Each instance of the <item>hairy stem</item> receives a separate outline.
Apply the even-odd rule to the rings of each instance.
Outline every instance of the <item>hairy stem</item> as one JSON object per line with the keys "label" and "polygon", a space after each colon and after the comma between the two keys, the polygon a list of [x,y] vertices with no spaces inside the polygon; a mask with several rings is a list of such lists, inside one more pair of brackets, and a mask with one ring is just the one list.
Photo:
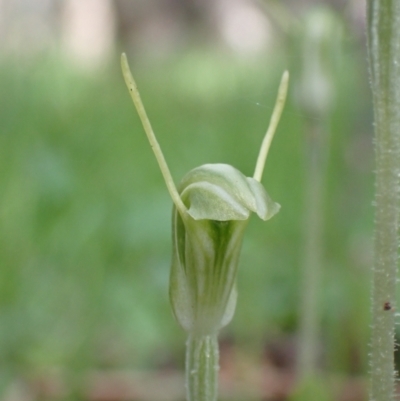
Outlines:
{"label": "hairy stem", "polygon": [[187,401],[216,401],[218,393],[219,350],[218,347],[217,334],[203,335],[199,336],[193,335],[189,335],[186,346],[186,379]]}
{"label": "hairy stem", "polygon": [[389,401],[394,399],[394,316],[398,255],[398,227],[400,152],[400,2],[396,0],[369,0],[367,17],[369,57],[374,108],[375,126],[376,190],[374,261],[372,292],[372,330],[370,364],[371,368],[370,401]]}

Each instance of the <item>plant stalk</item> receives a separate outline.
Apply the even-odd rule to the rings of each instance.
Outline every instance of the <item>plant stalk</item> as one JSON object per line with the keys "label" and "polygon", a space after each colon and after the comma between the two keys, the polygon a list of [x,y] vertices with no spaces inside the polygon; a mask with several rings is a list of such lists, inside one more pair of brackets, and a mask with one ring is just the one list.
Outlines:
{"label": "plant stalk", "polygon": [[394,399],[394,383],[395,379],[394,360],[394,317],[398,255],[398,220],[400,200],[399,191],[400,157],[400,2],[396,0],[369,0],[367,4],[368,44],[375,124],[375,145],[376,175],[374,261],[372,291],[372,321],[370,367],[370,401],[389,401]]}
{"label": "plant stalk", "polygon": [[304,234],[304,246],[301,295],[299,331],[300,339],[298,367],[299,375],[303,380],[316,376],[320,333],[320,300],[321,278],[323,270],[323,202],[328,154],[329,133],[326,118],[321,118],[321,120],[309,119],[307,126],[309,135],[306,152],[307,159],[305,193]]}
{"label": "plant stalk", "polygon": [[186,379],[187,401],[216,401],[218,393],[219,352],[217,336],[215,333],[210,335],[189,335],[186,345]]}

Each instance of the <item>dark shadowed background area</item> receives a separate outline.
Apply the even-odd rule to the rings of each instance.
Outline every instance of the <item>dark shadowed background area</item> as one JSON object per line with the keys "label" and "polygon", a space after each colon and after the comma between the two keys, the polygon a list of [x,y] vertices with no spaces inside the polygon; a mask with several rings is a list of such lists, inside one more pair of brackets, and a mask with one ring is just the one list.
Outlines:
{"label": "dark shadowed background area", "polygon": [[[318,340],[316,344],[318,370],[327,378],[328,400],[365,401],[369,326],[369,271],[371,266],[373,226],[373,175],[372,118],[364,29],[365,1],[181,0],[0,0],[0,398],[5,401],[71,400],[106,401],[184,400],[183,377],[185,335],[174,320],[168,302],[171,200],[120,73],[119,53],[126,52],[154,129],[176,182],[189,170],[204,163],[229,163],[251,177],[262,138],[269,122],[281,74],[286,68],[291,72],[290,95],[267,161],[263,182],[270,196],[283,206],[279,214],[265,223],[252,216],[243,247],[238,281],[239,297],[235,318],[221,333],[221,399],[281,401],[289,399],[296,386],[296,362],[299,352],[300,302],[312,286],[317,292]],[[319,255],[320,280],[305,282],[302,272],[311,255]],[[320,206],[313,208],[313,174],[319,177]],[[308,246],[313,224],[317,226],[318,241]],[[322,161],[310,164],[312,157]]]}

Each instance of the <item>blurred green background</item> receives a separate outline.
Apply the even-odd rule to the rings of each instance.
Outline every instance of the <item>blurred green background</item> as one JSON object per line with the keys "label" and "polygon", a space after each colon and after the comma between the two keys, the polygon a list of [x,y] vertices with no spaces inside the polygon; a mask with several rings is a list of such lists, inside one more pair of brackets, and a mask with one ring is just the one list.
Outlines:
{"label": "blurred green background", "polygon": [[[326,120],[318,114],[309,116],[305,99],[296,92],[302,81],[304,21],[321,1],[214,2],[179,1],[73,1],[55,2],[21,1],[0,3],[2,42],[0,61],[0,393],[5,400],[86,399],[120,400],[129,398],[101,398],[85,393],[85,374],[95,371],[148,371],[183,370],[185,335],[173,320],[168,301],[168,280],[171,252],[170,228],[171,200],[122,79],[118,54],[126,50],[147,111],[176,182],[189,170],[204,163],[227,162],[251,177],[260,144],[268,124],[282,70],[291,70],[291,85],[288,101],[268,158],[263,182],[271,197],[283,206],[279,214],[266,224],[253,217],[245,237],[238,280],[239,298],[236,314],[231,324],[221,333],[223,363],[257,370],[264,366],[293,371],[298,331],[301,272],[306,224],[304,216],[308,126]],[[323,188],[322,279],[319,302],[321,321],[320,361],[322,370],[339,377],[362,377],[366,374],[369,331],[369,270],[371,266],[373,214],[373,175],[372,116],[363,30],[364,1],[325,1],[343,27],[334,68],[326,55],[333,101],[326,119],[328,156]],[[235,362],[228,360],[234,352]]]}

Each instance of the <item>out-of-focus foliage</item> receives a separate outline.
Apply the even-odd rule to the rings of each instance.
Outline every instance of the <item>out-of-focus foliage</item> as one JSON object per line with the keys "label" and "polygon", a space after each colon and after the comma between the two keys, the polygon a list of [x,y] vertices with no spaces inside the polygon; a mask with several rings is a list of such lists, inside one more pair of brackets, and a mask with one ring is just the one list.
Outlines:
{"label": "out-of-focus foliage", "polygon": [[[123,83],[117,55],[108,70],[93,76],[77,73],[58,57],[44,57],[35,61],[2,60],[0,71],[0,358],[0,381],[17,372],[28,372],[56,366],[71,369],[94,367],[141,367],[156,366],[170,360],[181,363],[184,338],[170,311],[167,294],[170,257],[170,222],[172,205],[158,168]],[[296,60],[282,50],[245,60],[202,48],[196,48],[158,62],[137,60],[131,55],[135,76],[150,118],[176,181],[192,168],[205,163],[228,163],[252,176],[257,153],[271,113],[281,73],[287,64],[296,66]],[[331,125],[332,139],[324,210],[326,217],[324,244],[323,331],[326,359],[331,368],[358,371],[366,368],[364,359],[367,354],[369,274],[372,215],[372,174],[371,117],[364,56],[348,38],[337,83],[337,98]],[[263,180],[270,194],[282,207],[281,212],[267,224],[255,219],[251,221],[244,243],[238,279],[239,300],[234,321],[223,331],[256,356],[265,338],[296,333],[299,295],[298,290],[302,227],[304,117],[289,100],[270,152]],[[359,362],[350,356],[356,354]]]}

